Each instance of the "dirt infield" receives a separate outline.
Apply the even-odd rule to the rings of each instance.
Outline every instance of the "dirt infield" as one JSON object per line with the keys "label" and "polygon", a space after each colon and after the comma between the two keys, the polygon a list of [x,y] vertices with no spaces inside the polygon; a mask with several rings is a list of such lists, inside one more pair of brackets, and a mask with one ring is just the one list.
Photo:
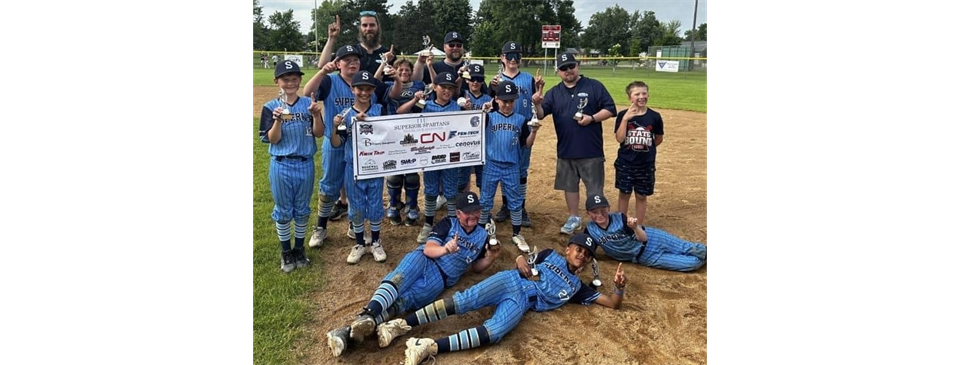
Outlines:
{"label": "dirt infield", "polygon": [[[527,312],[518,326],[498,343],[477,349],[439,355],[438,364],[705,364],[707,357],[707,265],[693,273],[682,273],[653,269],[634,264],[623,264],[629,282],[621,311],[597,306],[566,305],[554,311],[542,313]],[[309,253],[324,271],[328,282],[324,291],[312,293],[312,320],[308,322],[308,338],[293,349],[306,363],[373,364],[398,364],[404,360],[404,341],[410,337],[442,337],[480,324],[492,315],[491,308],[416,328],[387,348],[380,350],[373,336],[338,358],[333,358],[326,345],[326,331],[350,323],[369,300],[380,279],[394,268],[403,255],[415,248],[420,227],[392,226],[385,220],[381,236],[388,256],[386,263],[377,263],[367,254],[358,265],[348,265],[345,261],[353,242],[346,236],[347,220],[329,222],[330,236],[322,249]],[[649,198],[645,225],[660,228],[686,239],[706,244],[707,182],[706,113],[658,109],[664,119],[665,140],[658,150],[655,194]],[[553,189],[556,159],[556,136],[551,117],[547,117],[533,148],[532,163],[529,173],[527,210],[533,222],[533,228],[524,228],[523,233],[531,247],[563,249],[569,236],[558,233],[567,216],[563,193]],[[482,274],[465,273],[459,284],[445,291],[444,296],[476,283],[494,272],[510,269],[519,251],[509,240],[510,224],[506,222],[497,224],[504,251],[496,264]],[[604,121],[604,139],[607,162],[605,194],[615,209],[617,193],[613,186],[616,141],[613,136],[614,121]],[[612,276],[618,263],[601,253],[598,258],[605,283],[600,292],[612,294]],[[264,101],[276,96],[276,87],[254,87],[253,116],[258,117]],[[588,270],[582,277],[587,281],[591,279]],[[494,208],[500,209],[499,193]],[[581,205],[581,217],[588,219]],[[581,185],[581,202],[585,194]]]}

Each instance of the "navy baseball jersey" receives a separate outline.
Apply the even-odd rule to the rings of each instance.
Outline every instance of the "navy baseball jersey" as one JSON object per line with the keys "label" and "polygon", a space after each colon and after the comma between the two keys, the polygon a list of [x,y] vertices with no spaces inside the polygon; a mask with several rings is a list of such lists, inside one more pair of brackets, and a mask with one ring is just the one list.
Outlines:
{"label": "navy baseball jersey", "polygon": [[[424,91],[426,85],[421,81],[414,81],[409,83],[405,83],[403,86],[400,97],[396,99],[390,99],[388,105],[388,114],[392,115],[396,113],[398,108],[412,99],[417,91]],[[393,87],[395,81],[389,81],[384,83],[388,86],[388,90]]]}
{"label": "navy baseball jersey", "polygon": [[609,93],[599,81],[582,76],[573,88],[567,88],[562,81],[545,93],[541,106],[545,115],[553,115],[553,122],[557,135],[558,142],[557,153],[558,158],[569,159],[604,157],[603,148],[602,128],[601,123],[592,123],[586,126],[580,126],[573,117],[577,111],[579,100],[586,99],[587,103],[583,110],[583,115],[592,115],[602,110],[609,110],[613,116],[617,113],[615,104]]}
{"label": "navy baseball jersey", "polygon": [[[382,54],[390,52],[388,48],[381,46],[373,51],[368,53],[367,50],[358,43],[353,46],[358,50],[360,54],[359,58],[361,63],[360,70],[366,70],[373,74],[375,74],[383,60],[380,58]],[[384,82],[393,81],[393,77],[386,75],[382,75],[382,79]],[[393,61],[396,62],[396,56]]]}
{"label": "navy baseball jersey", "polygon": [[534,282],[537,294],[537,302],[534,308],[536,312],[548,311],[559,307],[569,301],[586,305],[593,304],[601,295],[588,286],[583,285],[576,273],[569,271],[565,257],[551,249],[547,249],[537,253],[534,265],[539,272],[539,280]]}
{"label": "navy baseball jersey", "polygon": [[[627,122],[626,131],[626,137],[623,143],[620,144],[618,151],[617,160],[623,163],[631,163],[632,165],[647,166],[654,164],[656,156],[656,147],[654,143],[655,136],[664,134],[662,117],[658,112],[648,108],[644,115],[634,116]],[[627,110],[627,108],[617,114],[615,123],[614,134],[618,130],[623,122],[622,120]]]}
{"label": "navy baseball jersey", "polygon": [[[433,63],[433,67],[436,73],[447,72],[455,76],[460,76],[460,68],[466,65],[465,61],[462,58],[459,64],[453,66],[449,65],[442,59]],[[461,95],[465,92],[469,92],[469,87],[465,81],[461,81],[460,90],[454,95]],[[428,84],[432,83],[430,73],[425,71],[424,74],[424,83]]]}

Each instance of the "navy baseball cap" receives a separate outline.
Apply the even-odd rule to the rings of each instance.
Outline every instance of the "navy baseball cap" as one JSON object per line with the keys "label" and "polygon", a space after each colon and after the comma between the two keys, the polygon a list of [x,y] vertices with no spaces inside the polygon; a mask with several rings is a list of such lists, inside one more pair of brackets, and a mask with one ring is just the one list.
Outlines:
{"label": "navy baseball cap", "polygon": [[374,78],[373,74],[366,70],[361,70],[354,75],[352,79],[351,86],[359,86],[363,85],[376,86],[374,82]]}
{"label": "navy baseball cap", "polygon": [[464,43],[464,41],[459,32],[449,32],[445,35],[444,40],[444,44],[450,43],[453,42],[457,42]]}
{"label": "navy baseball cap", "polygon": [[502,100],[514,100],[518,98],[518,87],[511,81],[507,80],[499,83],[496,90],[496,98]]}
{"label": "navy baseball cap", "polygon": [[285,61],[277,63],[275,71],[275,78],[278,78],[286,74],[295,73],[301,75],[301,76],[305,74],[301,71],[299,65],[295,61],[289,60],[285,60]]}
{"label": "navy baseball cap", "polygon": [[598,195],[594,195],[588,196],[585,205],[587,211],[592,210],[596,208],[605,207],[609,207],[609,203],[607,199],[602,195]]}
{"label": "navy baseball cap", "polygon": [[358,58],[362,55],[356,45],[346,45],[339,48],[336,53],[335,58],[338,61],[344,57],[350,55],[356,55]]}
{"label": "navy baseball cap", "polygon": [[557,61],[556,67],[559,68],[566,66],[566,65],[577,64],[577,61],[573,53],[566,52],[560,54],[556,56],[556,63]]}
{"label": "navy baseball cap", "polygon": [[596,243],[589,235],[582,233],[577,233],[572,236],[567,244],[576,244],[585,248],[590,252],[592,257],[596,258]]}
{"label": "navy baseball cap", "polygon": [[482,65],[478,64],[470,64],[468,67],[468,71],[471,77],[484,77],[484,68]]}
{"label": "navy baseball cap", "polygon": [[517,42],[513,41],[508,41],[503,45],[502,50],[502,54],[513,53],[521,53],[521,48],[519,44]]}
{"label": "navy baseball cap", "polygon": [[479,198],[476,193],[470,192],[466,192],[458,195],[456,202],[456,209],[468,213],[478,211],[482,208],[481,207],[479,202]]}
{"label": "navy baseball cap", "polygon": [[434,80],[434,84],[439,85],[450,85],[455,86],[456,84],[455,82],[458,77],[454,77],[451,73],[447,72],[441,72],[436,74],[436,78]]}

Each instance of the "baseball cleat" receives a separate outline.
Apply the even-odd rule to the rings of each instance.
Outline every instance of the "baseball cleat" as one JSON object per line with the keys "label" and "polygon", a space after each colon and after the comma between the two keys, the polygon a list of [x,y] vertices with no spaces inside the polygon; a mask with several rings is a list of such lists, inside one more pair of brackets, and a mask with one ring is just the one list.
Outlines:
{"label": "baseball cleat", "polygon": [[363,245],[355,245],[351,250],[346,261],[350,264],[355,264],[359,262],[363,255],[367,254],[367,247]]}
{"label": "baseball cleat", "polygon": [[523,236],[519,234],[515,235],[513,235],[512,240],[518,247],[520,251],[526,253],[530,252],[530,249]]}
{"label": "baseball cleat", "polygon": [[340,220],[343,216],[347,214],[349,208],[348,204],[341,204],[338,200],[333,207],[329,220],[336,221]]}
{"label": "baseball cleat", "polygon": [[436,355],[438,350],[437,346],[434,340],[429,338],[409,338],[406,343],[407,348],[405,351],[405,360],[404,365],[416,365],[427,358],[427,357]]}
{"label": "baseball cleat", "polygon": [[564,234],[572,235],[574,231],[582,229],[581,218],[577,216],[571,216],[561,228],[560,232]]}
{"label": "baseball cleat", "polygon": [[362,342],[364,338],[365,338],[374,332],[376,324],[372,316],[368,314],[362,314],[350,325],[350,337],[357,342]]}
{"label": "baseball cleat", "polygon": [[338,357],[342,354],[346,347],[349,334],[351,328],[349,326],[335,329],[327,333],[327,342],[328,346],[331,350],[334,357]]}
{"label": "baseball cleat", "polygon": [[392,225],[398,225],[402,223],[401,211],[402,210],[395,206],[392,206],[387,209],[386,215]]}
{"label": "baseball cleat", "polygon": [[407,333],[413,328],[407,324],[405,318],[398,318],[387,322],[383,323],[377,327],[378,343],[380,348],[386,348],[394,339]]}
{"label": "baseball cleat", "polygon": [[419,210],[416,206],[411,209],[407,210],[405,222],[404,221],[405,226],[411,226],[415,225],[418,220],[420,216]]}
{"label": "baseball cleat", "polygon": [[420,244],[424,244],[430,233],[432,229],[432,225],[431,224],[427,224],[425,223],[420,232],[417,238],[417,242]]}
{"label": "baseball cleat", "polygon": [[281,270],[285,273],[289,273],[293,271],[297,267],[295,258],[293,254],[292,250],[290,251],[286,251],[282,252],[281,257]]}
{"label": "baseball cleat", "polygon": [[532,221],[528,215],[527,211],[524,208],[522,211],[521,227],[528,227],[526,228],[532,227]]}
{"label": "baseball cleat", "polygon": [[327,236],[327,232],[326,228],[316,227],[314,232],[310,239],[309,244],[308,242],[309,247],[313,248],[317,248],[321,247],[325,240]]}
{"label": "baseball cleat", "polygon": [[386,261],[387,257],[386,253],[383,249],[381,240],[377,240],[371,244],[371,251],[373,255],[376,262],[382,262]]}
{"label": "baseball cleat", "polygon": [[495,214],[494,219],[495,222],[505,222],[509,217],[510,213],[505,204],[503,205],[502,205],[500,210]]}
{"label": "baseball cleat", "polygon": [[292,251],[297,268],[304,268],[309,266],[310,262],[305,253],[303,248],[294,248]]}

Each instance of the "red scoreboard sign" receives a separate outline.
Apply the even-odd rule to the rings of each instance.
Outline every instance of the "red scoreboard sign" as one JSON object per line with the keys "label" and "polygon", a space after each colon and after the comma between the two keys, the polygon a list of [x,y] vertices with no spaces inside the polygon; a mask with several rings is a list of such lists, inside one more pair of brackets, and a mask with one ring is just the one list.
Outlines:
{"label": "red scoreboard sign", "polygon": [[542,42],[560,42],[561,25],[542,25]]}

